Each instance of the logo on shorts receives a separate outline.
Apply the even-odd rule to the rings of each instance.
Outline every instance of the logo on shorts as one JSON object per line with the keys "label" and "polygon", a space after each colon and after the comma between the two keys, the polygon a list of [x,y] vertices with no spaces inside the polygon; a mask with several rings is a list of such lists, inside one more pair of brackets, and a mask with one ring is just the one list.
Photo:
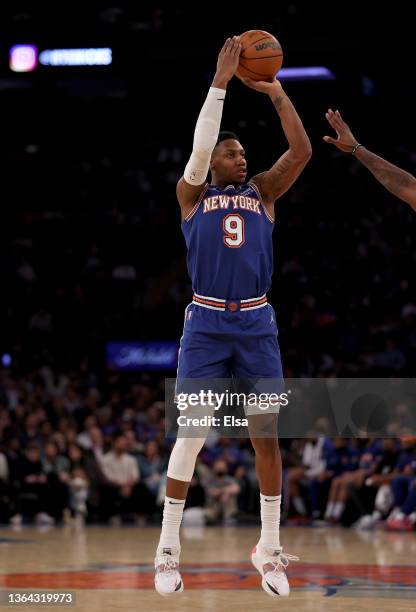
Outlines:
{"label": "logo on shorts", "polygon": [[191,320],[192,316],[192,311],[188,311],[187,315],[187,319],[188,321]]}

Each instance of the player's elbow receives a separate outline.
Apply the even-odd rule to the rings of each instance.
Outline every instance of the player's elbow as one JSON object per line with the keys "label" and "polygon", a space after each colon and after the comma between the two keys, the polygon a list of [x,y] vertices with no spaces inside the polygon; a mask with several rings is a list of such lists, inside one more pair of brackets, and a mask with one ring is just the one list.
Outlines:
{"label": "player's elbow", "polygon": [[304,165],[306,165],[312,156],[312,147],[310,141],[308,140],[295,150],[292,151],[293,160],[297,163]]}
{"label": "player's elbow", "polygon": [[308,140],[305,144],[302,151],[302,158],[305,163],[306,163],[311,159],[312,155],[312,147],[310,141]]}

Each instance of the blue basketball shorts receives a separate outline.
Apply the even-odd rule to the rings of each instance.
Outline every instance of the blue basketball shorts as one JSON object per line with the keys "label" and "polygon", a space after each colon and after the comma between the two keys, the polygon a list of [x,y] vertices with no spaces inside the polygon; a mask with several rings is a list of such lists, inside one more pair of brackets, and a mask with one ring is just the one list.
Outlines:
{"label": "blue basketball shorts", "polygon": [[183,334],[180,343],[177,380],[179,384],[182,379],[196,378],[201,379],[260,379],[268,378],[282,379],[283,375],[275,313],[273,308],[268,302],[260,307],[244,309],[243,301],[224,302],[225,308],[221,310],[207,307],[195,302],[195,295],[194,301],[186,307]]}

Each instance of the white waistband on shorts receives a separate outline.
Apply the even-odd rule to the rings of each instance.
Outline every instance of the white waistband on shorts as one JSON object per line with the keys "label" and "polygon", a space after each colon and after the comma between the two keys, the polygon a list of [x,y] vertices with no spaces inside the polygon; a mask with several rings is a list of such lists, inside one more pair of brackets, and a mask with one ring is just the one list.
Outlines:
{"label": "white waistband on shorts", "polygon": [[222,299],[204,296],[194,293],[192,303],[203,307],[209,309],[221,311],[225,311],[227,310],[232,312],[250,310],[261,308],[267,305],[267,296],[265,295],[258,297],[246,299]]}

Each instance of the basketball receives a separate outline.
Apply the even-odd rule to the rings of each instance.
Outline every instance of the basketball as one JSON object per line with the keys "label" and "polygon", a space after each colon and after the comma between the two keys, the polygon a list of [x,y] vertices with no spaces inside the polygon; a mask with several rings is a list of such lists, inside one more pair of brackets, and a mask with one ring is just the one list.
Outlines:
{"label": "basketball", "polygon": [[258,30],[251,30],[242,34],[240,40],[242,47],[237,71],[237,75],[244,78],[250,78],[256,81],[272,81],[281,67],[283,62],[283,53],[281,45],[275,37],[266,31]]}

